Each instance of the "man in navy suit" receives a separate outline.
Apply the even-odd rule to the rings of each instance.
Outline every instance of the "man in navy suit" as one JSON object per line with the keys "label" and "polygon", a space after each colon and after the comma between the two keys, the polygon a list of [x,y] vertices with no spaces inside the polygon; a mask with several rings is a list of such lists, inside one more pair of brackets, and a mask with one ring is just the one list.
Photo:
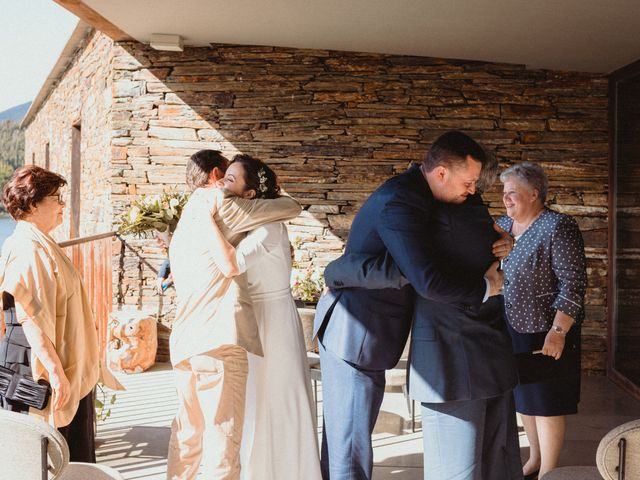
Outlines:
{"label": "man in navy suit", "polygon": [[[354,219],[343,258],[329,265],[325,275],[331,290],[318,304],[314,328],[319,340],[323,380],[324,424],[322,463],[324,480],[371,479],[372,470],[371,436],[384,394],[385,370],[395,366],[403,350],[413,320],[410,391],[422,403],[425,438],[425,479],[508,480],[522,478],[511,390],[517,381],[510,345],[501,317],[500,291],[503,281],[492,253],[502,256],[507,254],[511,243],[505,238],[499,239],[474,188],[487,158],[482,148],[464,133],[453,131],[438,137],[420,166],[416,166],[386,182],[370,196]],[[471,227],[480,219],[486,223],[482,230]]]}

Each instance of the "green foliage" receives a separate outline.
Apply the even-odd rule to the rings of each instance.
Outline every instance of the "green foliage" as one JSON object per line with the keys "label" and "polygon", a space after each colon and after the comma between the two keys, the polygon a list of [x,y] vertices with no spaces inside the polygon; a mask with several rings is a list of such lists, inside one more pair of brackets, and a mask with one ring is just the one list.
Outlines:
{"label": "green foliage", "polygon": [[3,188],[6,183],[11,177],[13,173],[14,169],[13,167],[7,164],[1,163],[0,164],[0,190]]}
{"label": "green foliage", "polygon": [[133,234],[138,237],[146,237],[150,235],[155,231],[173,233],[189,196],[187,193],[180,192],[176,190],[165,190],[160,194],[143,196],[133,202],[129,210],[120,216],[120,226],[117,232],[122,235]]}
{"label": "green foliage", "polygon": [[[291,287],[293,297],[304,302],[313,303],[318,301],[325,287],[324,275],[321,272],[310,265],[304,270],[298,261],[293,260],[292,264]],[[294,250],[300,250],[304,244],[300,237],[296,237],[292,242],[292,246]]]}
{"label": "green foliage", "polygon": [[25,144],[24,131],[20,128],[18,123],[13,121],[2,121],[0,124],[0,165],[6,165],[14,169],[24,164],[24,156]]}
{"label": "green foliage", "polygon": [[108,400],[107,397],[107,393],[104,388],[103,384],[97,384],[95,391],[95,398],[94,402],[96,411],[96,420],[101,421],[108,419],[111,415],[111,407],[115,404],[116,400],[116,394],[112,394]]}
{"label": "green foliage", "polygon": [[[18,123],[13,121],[8,120],[6,121],[0,121],[0,192],[4,187],[16,168],[24,164],[24,131],[20,128]],[[4,208],[0,204],[0,211],[4,212]]]}

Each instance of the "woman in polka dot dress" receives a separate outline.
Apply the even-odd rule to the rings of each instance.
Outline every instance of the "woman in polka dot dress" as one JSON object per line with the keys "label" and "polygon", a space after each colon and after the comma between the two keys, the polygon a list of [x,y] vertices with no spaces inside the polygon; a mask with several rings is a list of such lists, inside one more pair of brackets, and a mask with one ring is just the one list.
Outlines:
{"label": "woman in polka dot dress", "polygon": [[[516,409],[521,415],[530,446],[530,457],[523,467],[525,480],[540,477],[557,466],[566,428],[566,415],[576,413],[580,395],[580,324],[584,315],[583,303],[586,286],[586,263],[582,236],[575,220],[570,216],[553,211],[545,207],[548,179],[540,166],[532,163],[523,163],[512,166],[501,174],[500,178],[504,185],[503,201],[508,214],[499,218],[496,222],[515,237],[516,243],[509,256],[503,260],[505,309],[515,353],[534,360],[519,364],[520,384],[515,388]],[[526,356],[537,351],[542,355]],[[536,371],[525,371],[532,368]]]}

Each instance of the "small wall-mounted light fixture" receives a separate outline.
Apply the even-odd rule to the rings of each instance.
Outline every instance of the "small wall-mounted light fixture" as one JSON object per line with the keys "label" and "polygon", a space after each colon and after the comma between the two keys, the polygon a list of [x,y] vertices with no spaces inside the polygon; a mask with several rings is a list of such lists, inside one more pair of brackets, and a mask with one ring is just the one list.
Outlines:
{"label": "small wall-mounted light fixture", "polygon": [[150,46],[156,50],[169,51],[176,51],[183,52],[183,40],[180,35],[168,34],[152,34],[150,41]]}

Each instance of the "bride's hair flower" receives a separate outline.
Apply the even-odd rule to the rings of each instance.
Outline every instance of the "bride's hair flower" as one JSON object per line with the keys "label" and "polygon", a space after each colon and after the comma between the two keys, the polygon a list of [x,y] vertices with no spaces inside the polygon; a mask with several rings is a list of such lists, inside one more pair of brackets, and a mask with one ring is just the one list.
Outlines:
{"label": "bride's hair flower", "polygon": [[267,181],[267,177],[264,168],[262,168],[258,170],[259,187],[260,192],[264,193],[268,190]]}

